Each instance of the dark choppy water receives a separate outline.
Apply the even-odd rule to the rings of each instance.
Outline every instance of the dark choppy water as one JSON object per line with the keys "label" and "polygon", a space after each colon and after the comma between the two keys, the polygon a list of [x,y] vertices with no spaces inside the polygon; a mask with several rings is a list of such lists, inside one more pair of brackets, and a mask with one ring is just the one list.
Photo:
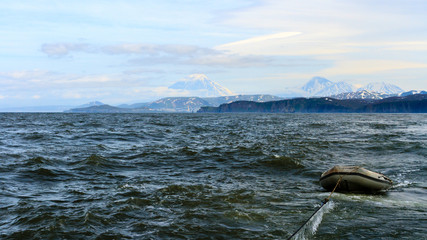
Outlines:
{"label": "dark choppy water", "polygon": [[[377,195],[347,194],[333,194],[333,200],[306,230],[299,238],[318,239],[425,239],[427,235],[427,115],[423,114],[373,114],[123,114],[0,114],[0,238],[5,239],[283,239],[289,237],[307,218],[328,194],[317,184],[321,173],[336,164],[356,164],[386,174],[397,183],[388,193]],[[314,225],[318,225],[316,233],[310,233]]]}

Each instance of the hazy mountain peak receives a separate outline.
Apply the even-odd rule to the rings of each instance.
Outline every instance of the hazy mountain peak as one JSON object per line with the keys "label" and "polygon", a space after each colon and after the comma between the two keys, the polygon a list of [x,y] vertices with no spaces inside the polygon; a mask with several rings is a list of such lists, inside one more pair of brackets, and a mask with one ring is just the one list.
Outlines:
{"label": "hazy mountain peak", "polygon": [[202,97],[206,97],[227,96],[235,94],[228,89],[211,80],[204,74],[191,74],[186,78],[181,81],[179,81],[170,86],[169,89],[181,90],[188,91],[193,95]]}
{"label": "hazy mountain peak", "polygon": [[355,88],[351,85],[345,82],[333,82],[325,78],[321,77],[313,77],[310,81],[305,84],[301,89],[306,92],[308,96],[327,96],[334,95],[347,92],[351,92],[355,90]]}
{"label": "hazy mountain peak", "polygon": [[358,91],[366,90],[370,92],[375,92],[387,94],[397,94],[403,92],[404,92],[404,90],[397,86],[392,84],[390,84],[383,82],[372,82],[374,83],[370,83],[358,89]]}
{"label": "hazy mountain peak", "polygon": [[329,86],[333,85],[333,82],[327,79],[322,77],[317,76],[315,77],[314,77],[301,88],[310,95],[311,95],[320,91]]}
{"label": "hazy mountain peak", "polygon": [[190,81],[198,81],[196,80],[203,81],[209,81],[208,77],[204,74],[192,74],[188,76],[185,80]]}
{"label": "hazy mountain peak", "polygon": [[94,101],[78,106],[78,108],[82,108],[96,106],[100,106],[105,105],[105,104],[99,101]]}

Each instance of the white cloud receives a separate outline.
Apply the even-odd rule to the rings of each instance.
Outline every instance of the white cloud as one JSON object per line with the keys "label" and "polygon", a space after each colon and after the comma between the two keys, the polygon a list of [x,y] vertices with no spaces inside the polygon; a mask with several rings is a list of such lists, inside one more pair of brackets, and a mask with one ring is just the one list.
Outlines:
{"label": "white cloud", "polygon": [[102,54],[119,55],[130,55],[134,54],[145,55],[163,55],[165,54],[175,56],[189,56],[210,54],[208,55],[218,54],[217,50],[191,45],[169,44],[147,44],[133,43],[110,45],[99,45],[83,43],[46,43],[41,46],[41,51],[52,57],[60,57],[68,55],[74,52],[81,52],[97,54],[102,53]]}
{"label": "white cloud", "polygon": [[49,43],[51,44],[46,43],[41,46],[41,51],[51,57],[62,57],[67,55],[71,52],[95,52],[96,48],[88,44],[80,43]]}
{"label": "white cloud", "polygon": [[273,31],[300,31],[308,33],[318,31],[322,31],[327,35],[335,35],[346,36],[362,33],[375,34],[379,32],[394,35],[396,30],[404,30],[410,27],[420,27],[425,26],[425,13],[422,9],[426,8],[427,2],[416,0],[410,0],[403,2],[398,0],[382,1],[368,1],[362,0],[358,1],[338,0],[308,0],[304,1],[296,0],[279,1],[271,0],[262,0],[261,4],[257,4],[250,7],[238,9],[229,14],[230,17],[224,20],[224,23],[235,27],[247,29],[259,29]]}
{"label": "white cloud", "polygon": [[102,52],[108,54],[132,54],[155,55],[159,55],[163,54],[181,56],[188,56],[209,54],[209,55],[213,54],[217,54],[217,51],[209,48],[205,48],[191,45],[167,44],[166,45],[156,44],[139,44],[133,43],[135,44],[125,44],[111,45],[102,47]]}
{"label": "white cloud", "polygon": [[325,69],[318,74],[325,76],[344,75],[350,75],[371,74],[379,72],[396,70],[407,69],[427,68],[427,63],[409,62],[405,61],[385,60],[380,59],[376,60],[345,60],[337,61],[335,65],[331,68]]}
{"label": "white cloud", "polygon": [[281,32],[283,33],[278,33],[269,35],[265,35],[251,38],[239,41],[229,43],[221,45],[216,48],[221,49],[227,49],[230,47],[238,45],[244,45],[257,43],[265,41],[272,40],[282,39],[294,36],[301,34],[301,32]]}
{"label": "white cloud", "polygon": [[335,39],[335,36],[325,36],[320,33],[299,33],[282,38],[268,38],[273,35],[261,36],[218,46],[216,49],[228,51],[235,54],[246,55],[258,55],[281,56],[291,56],[314,55],[332,55],[357,51],[357,49],[348,46],[340,39]]}
{"label": "white cloud", "polygon": [[190,59],[183,62],[185,64],[196,65],[215,66],[219,66],[229,68],[240,68],[262,66],[267,66],[268,64],[272,65],[275,64],[273,59],[265,56],[246,55],[234,54],[219,54],[217,55],[211,55],[201,56],[197,58]]}
{"label": "white cloud", "polygon": [[53,81],[53,83],[60,84],[88,84],[93,83],[91,84],[103,83],[114,82],[118,82],[121,80],[117,78],[112,76],[102,75],[88,75],[86,76],[82,76],[63,78],[59,78]]}
{"label": "white cloud", "polygon": [[6,78],[17,79],[33,79],[43,77],[44,77],[54,74],[48,71],[38,70],[23,70],[25,71],[20,71],[4,72],[0,72],[0,77]]}
{"label": "white cloud", "polygon": [[382,45],[388,50],[405,51],[427,51],[427,42],[425,41],[408,41],[406,42],[387,42]]}
{"label": "white cloud", "polygon": [[[121,55],[132,57],[128,63],[139,65],[160,65],[164,64],[181,65],[196,65],[230,67],[242,67],[263,66],[267,64],[271,64],[272,60],[266,57],[256,56],[241,55],[237,53],[231,53],[218,49],[187,45],[179,45],[171,44],[167,45],[155,44],[120,44],[116,45],[100,46],[88,44],[60,43],[54,43],[50,44],[45,44],[41,47],[43,52],[52,57],[60,57],[68,55],[74,52],[82,52],[94,54]],[[253,39],[247,41],[245,40],[240,43],[232,43],[231,46],[240,45],[245,45],[245,43],[254,43],[271,39],[279,39],[283,37],[292,35],[295,33],[281,33]],[[228,46],[227,44],[224,48]]]}

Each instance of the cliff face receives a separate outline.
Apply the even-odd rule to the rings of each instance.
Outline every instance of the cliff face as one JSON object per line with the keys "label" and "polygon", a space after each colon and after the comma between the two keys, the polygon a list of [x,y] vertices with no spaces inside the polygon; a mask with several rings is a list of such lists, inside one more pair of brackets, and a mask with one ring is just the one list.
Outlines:
{"label": "cliff face", "polygon": [[239,101],[227,104],[223,104],[218,107],[202,107],[198,112],[215,112],[219,113],[232,112],[253,112],[276,113],[412,113],[410,112],[419,113],[427,112],[427,95],[422,94],[403,97],[396,97],[379,100],[363,100],[357,99],[343,100],[339,100],[331,98],[299,98],[287,100],[264,102],[265,103],[246,101]]}
{"label": "cliff face", "polygon": [[376,101],[371,104],[361,107],[361,111],[365,112],[382,113],[427,113],[427,94],[418,94],[402,97],[395,97],[387,98],[382,100]]}

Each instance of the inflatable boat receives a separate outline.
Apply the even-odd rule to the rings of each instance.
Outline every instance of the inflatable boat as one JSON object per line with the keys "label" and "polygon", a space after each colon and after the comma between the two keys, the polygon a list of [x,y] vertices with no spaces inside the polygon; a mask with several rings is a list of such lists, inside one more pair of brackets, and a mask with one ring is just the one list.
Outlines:
{"label": "inflatable boat", "polygon": [[[321,175],[320,179],[320,183],[322,187],[331,192],[336,186],[336,191],[345,192],[375,192],[389,189],[393,183],[391,179],[382,174],[371,171],[358,166],[335,166],[328,170]],[[338,181],[340,183],[337,185]]]}

